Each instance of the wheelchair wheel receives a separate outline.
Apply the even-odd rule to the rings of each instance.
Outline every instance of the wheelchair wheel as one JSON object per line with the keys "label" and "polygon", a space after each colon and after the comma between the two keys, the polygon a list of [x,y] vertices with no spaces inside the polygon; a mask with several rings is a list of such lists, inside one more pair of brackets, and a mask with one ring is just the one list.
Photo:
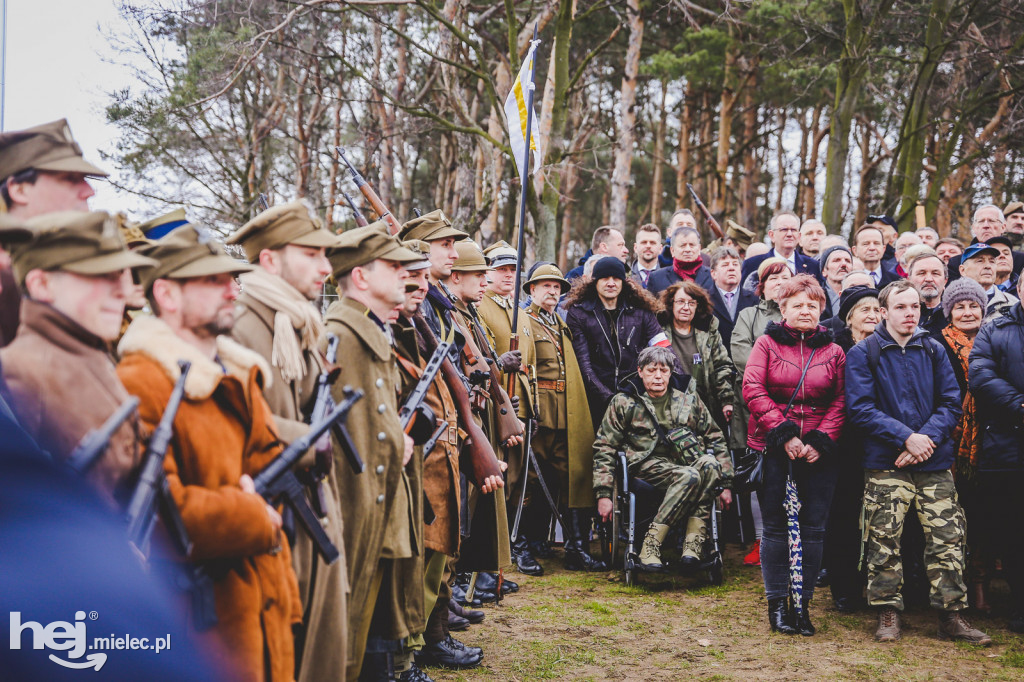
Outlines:
{"label": "wheelchair wheel", "polygon": [[611,499],[613,503],[613,509],[610,524],[611,544],[610,551],[611,560],[612,564],[619,562],[619,552],[621,545],[621,519],[622,511],[619,499],[619,482],[617,476],[613,483],[613,489]]}

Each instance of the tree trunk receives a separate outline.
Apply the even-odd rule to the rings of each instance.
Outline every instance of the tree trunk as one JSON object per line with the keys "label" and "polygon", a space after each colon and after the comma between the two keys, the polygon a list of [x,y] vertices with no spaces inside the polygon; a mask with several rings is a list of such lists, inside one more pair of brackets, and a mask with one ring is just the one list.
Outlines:
{"label": "tree trunk", "polygon": [[688,89],[688,84],[684,81],[683,88],[683,104],[680,116],[680,129],[678,141],[676,172],[676,196],[673,211],[682,206],[688,194],[686,184],[690,179],[691,156],[690,141],[694,115],[692,97]]}
{"label": "tree trunk", "polygon": [[663,176],[667,121],[666,96],[668,83],[667,79],[662,79],[660,83],[661,90],[659,104],[659,117],[655,135],[654,152],[652,162],[651,195],[650,213],[651,217],[650,222],[659,225],[661,224],[664,199]]}
{"label": "tree trunk", "polygon": [[743,169],[740,179],[740,196],[741,208],[738,219],[742,225],[749,228],[755,225],[757,209],[758,183],[755,175],[757,170],[755,142],[757,135],[758,106],[754,98],[754,88],[749,87],[744,90],[743,136],[744,140]]}
{"label": "tree trunk", "polygon": [[630,30],[620,94],[620,118],[618,136],[615,146],[614,165],[611,182],[610,213],[609,224],[625,232],[627,214],[627,198],[632,176],[631,170],[636,120],[635,104],[640,55],[643,39],[644,22],[640,10],[640,0],[627,0],[627,16]]}
{"label": "tree trunk", "polygon": [[718,133],[718,140],[713,189],[708,200],[709,211],[720,216],[724,213],[726,202],[728,165],[730,156],[732,124],[736,101],[737,73],[737,44],[730,40],[725,52],[724,79],[720,102]]}
{"label": "tree trunk", "polygon": [[784,108],[780,108],[777,112],[778,139],[777,140],[777,170],[778,190],[775,204],[774,213],[778,213],[782,211],[783,194],[786,182],[786,164],[784,143],[787,120],[787,113]]}

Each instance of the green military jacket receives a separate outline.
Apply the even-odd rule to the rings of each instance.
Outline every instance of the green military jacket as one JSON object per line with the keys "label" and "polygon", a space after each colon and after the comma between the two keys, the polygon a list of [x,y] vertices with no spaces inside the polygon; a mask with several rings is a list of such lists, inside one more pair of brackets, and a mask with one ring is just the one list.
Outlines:
{"label": "green military jacket", "polygon": [[[625,452],[630,471],[654,454],[660,443],[654,420],[655,410],[653,403],[645,394],[639,397],[619,392],[612,398],[596,437],[593,450],[593,481],[594,493],[597,498],[611,498],[618,451]],[[674,438],[678,434],[677,442],[682,450],[677,456],[677,461],[690,465],[711,448],[721,467],[725,486],[731,481],[733,469],[724,438],[708,409],[693,391],[671,390],[668,422],[661,425],[665,433]]]}
{"label": "green military jacket", "polygon": [[[722,421],[722,406],[727,405],[736,405],[736,397],[733,378],[735,367],[726,350],[718,330],[718,320],[712,317],[709,328],[705,329],[693,326],[694,339],[701,359],[700,363],[695,363],[692,368],[691,383],[718,423]],[[663,326],[664,333],[671,341],[673,334],[673,328],[671,323]]]}

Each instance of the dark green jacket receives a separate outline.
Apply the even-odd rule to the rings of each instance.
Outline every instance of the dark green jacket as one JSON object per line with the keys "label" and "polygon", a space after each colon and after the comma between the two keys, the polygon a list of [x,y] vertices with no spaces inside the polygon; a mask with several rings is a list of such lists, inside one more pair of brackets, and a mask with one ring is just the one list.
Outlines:
{"label": "dark green jacket", "polygon": [[[723,424],[722,406],[727,405],[737,406],[737,399],[734,387],[734,378],[735,368],[726,350],[718,330],[718,320],[713,317],[705,329],[693,325],[694,338],[701,360],[700,364],[694,364],[692,368],[692,384],[718,424]],[[673,329],[671,324],[663,325],[663,330],[670,341],[673,337]]]}

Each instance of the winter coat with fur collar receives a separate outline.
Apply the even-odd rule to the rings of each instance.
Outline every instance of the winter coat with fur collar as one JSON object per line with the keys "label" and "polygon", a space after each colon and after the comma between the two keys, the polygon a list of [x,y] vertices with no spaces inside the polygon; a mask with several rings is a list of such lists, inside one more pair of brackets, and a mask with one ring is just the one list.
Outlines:
{"label": "winter coat with fur collar", "polygon": [[224,336],[217,338],[217,361],[177,336],[165,322],[152,316],[135,319],[119,344],[118,374],[128,391],[141,399],[140,417],[151,428],[158,422],[180,372],[177,363],[183,359],[193,363],[185,385],[185,395],[173,424],[174,436],[165,461],[167,479],[193,545],[191,560],[205,567],[213,578],[218,624],[208,633],[199,634],[225,669],[226,679],[286,681],[294,677],[293,625],[301,620],[301,603],[288,545],[281,532],[273,528],[262,498],[242,491],[238,481],[243,474],[255,475],[281,453],[282,446],[261,386],[270,369],[260,356]]}

